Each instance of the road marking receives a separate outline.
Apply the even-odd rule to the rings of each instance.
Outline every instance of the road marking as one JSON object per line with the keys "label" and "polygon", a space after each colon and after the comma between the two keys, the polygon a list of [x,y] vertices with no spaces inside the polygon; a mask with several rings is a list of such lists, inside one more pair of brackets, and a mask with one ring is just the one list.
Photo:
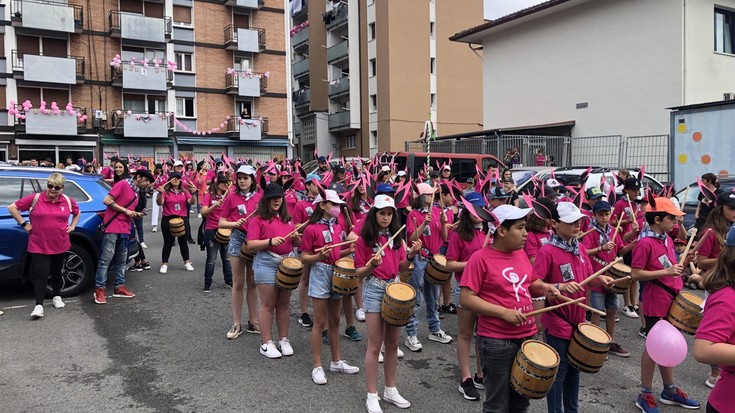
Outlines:
{"label": "road marking", "polygon": [[[9,310],[26,308],[35,307],[35,303],[34,305],[19,305],[15,306],[1,307],[0,309],[5,310]],[[72,303],[76,303],[80,301],[75,299],[71,299],[69,300],[65,300],[64,302],[65,304]],[[52,306],[54,304],[50,303],[51,307]],[[2,315],[1,311],[0,315]]]}

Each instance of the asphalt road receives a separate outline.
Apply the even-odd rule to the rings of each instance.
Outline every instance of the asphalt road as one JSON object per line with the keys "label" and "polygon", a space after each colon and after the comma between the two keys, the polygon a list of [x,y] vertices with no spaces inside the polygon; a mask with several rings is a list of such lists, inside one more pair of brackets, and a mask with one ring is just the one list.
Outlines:
{"label": "asphalt road", "polygon": [[[0,287],[0,369],[0,413],[53,411],[66,412],[114,411],[119,412],[363,412],[366,391],[363,373],[352,375],[327,374],[328,384],[324,386],[313,385],[310,375],[312,369],[308,330],[297,324],[298,310],[296,295],[292,297],[290,339],[295,351],[293,357],[271,360],[259,354],[259,336],[246,334],[230,342],[224,336],[231,325],[230,290],[224,286],[219,265],[211,294],[202,294],[204,255],[196,246],[190,249],[196,272],[185,272],[177,247],[173,251],[168,274],[158,274],[162,236],[146,227],[147,256],[153,267],[150,271],[128,273],[128,288],[138,295],[133,299],[108,298],[108,305],[95,305],[91,291],[66,300],[66,308],[57,310],[47,300],[43,319],[30,320],[33,301],[31,292],[23,286]],[[398,388],[410,402],[414,412],[481,412],[481,403],[465,401],[457,390],[459,378],[455,344],[444,345],[427,340],[426,324],[422,320],[419,337],[425,349],[419,353],[411,353],[401,344],[406,356],[398,362]],[[636,412],[634,400],[639,391],[639,360],[645,341],[637,335],[638,321],[621,316],[616,339],[634,355],[627,360],[611,355],[601,372],[593,375],[583,373],[580,393],[580,411],[593,413]],[[696,363],[690,353],[684,364],[677,368],[677,384],[694,397],[705,403],[709,390],[704,384],[710,368]],[[362,367],[366,342],[352,342],[344,338],[341,343],[343,357],[352,364]],[[446,315],[442,329],[456,337],[456,316]],[[546,412],[545,400],[532,402],[532,412]],[[383,402],[385,412],[396,412],[401,410]],[[684,411],[677,407],[661,406],[663,412]],[[324,365],[329,362],[328,349],[323,348]],[[358,323],[357,329],[365,336],[365,323]],[[662,386],[657,373],[655,384],[658,392]],[[198,221],[194,219],[191,226],[197,229]],[[693,339],[687,335],[690,350]]]}

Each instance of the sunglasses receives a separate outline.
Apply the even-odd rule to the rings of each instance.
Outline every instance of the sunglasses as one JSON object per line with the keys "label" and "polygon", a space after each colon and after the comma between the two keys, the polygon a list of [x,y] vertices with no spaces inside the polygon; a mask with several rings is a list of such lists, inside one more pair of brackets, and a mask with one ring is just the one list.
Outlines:
{"label": "sunglasses", "polygon": [[58,186],[50,184],[47,184],[47,188],[50,189],[52,189],[58,191],[64,188],[62,187],[64,186]]}

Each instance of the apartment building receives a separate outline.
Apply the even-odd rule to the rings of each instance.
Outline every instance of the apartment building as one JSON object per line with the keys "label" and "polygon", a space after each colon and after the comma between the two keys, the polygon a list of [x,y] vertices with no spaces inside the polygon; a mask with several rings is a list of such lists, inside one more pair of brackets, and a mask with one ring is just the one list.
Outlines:
{"label": "apartment building", "polygon": [[63,162],[67,158],[89,160],[116,153],[155,160],[178,156],[193,156],[198,159],[223,152],[234,158],[266,159],[289,154],[286,66],[284,1],[278,0],[12,0],[0,5],[0,56],[4,74],[0,74],[0,160],[26,160],[32,157]]}
{"label": "apartment building", "polygon": [[482,125],[482,61],[480,54],[465,45],[450,42],[448,38],[462,28],[483,22],[483,2],[479,0],[362,0],[291,0],[290,4],[291,28],[290,33],[293,77],[294,139],[304,160],[312,159],[314,153],[350,156],[371,156],[378,152],[403,150],[405,140],[418,140],[426,122],[430,118],[440,134],[453,134],[478,130]]}

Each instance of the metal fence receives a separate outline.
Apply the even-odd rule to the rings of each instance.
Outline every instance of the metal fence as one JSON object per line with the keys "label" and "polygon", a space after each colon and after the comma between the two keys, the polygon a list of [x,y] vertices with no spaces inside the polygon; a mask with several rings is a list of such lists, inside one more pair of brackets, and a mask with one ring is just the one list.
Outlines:
{"label": "metal fence", "polygon": [[613,135],[609,136],[581,137],[572,139],[572,148],[571,165],[580,166],[619,167],[622,153],[622,136],[618,135]]}
{"label": "metal fence", "polygon": [[628,136],[624,144],[625,155],[621,159],[621,165],[628,167],[639,167],[644,165],[646,172],[662,182],[671,182],[671,173],[669,160],[671,156],[669,146],[670,142],[669,135],[649,135],[647,136]]}

